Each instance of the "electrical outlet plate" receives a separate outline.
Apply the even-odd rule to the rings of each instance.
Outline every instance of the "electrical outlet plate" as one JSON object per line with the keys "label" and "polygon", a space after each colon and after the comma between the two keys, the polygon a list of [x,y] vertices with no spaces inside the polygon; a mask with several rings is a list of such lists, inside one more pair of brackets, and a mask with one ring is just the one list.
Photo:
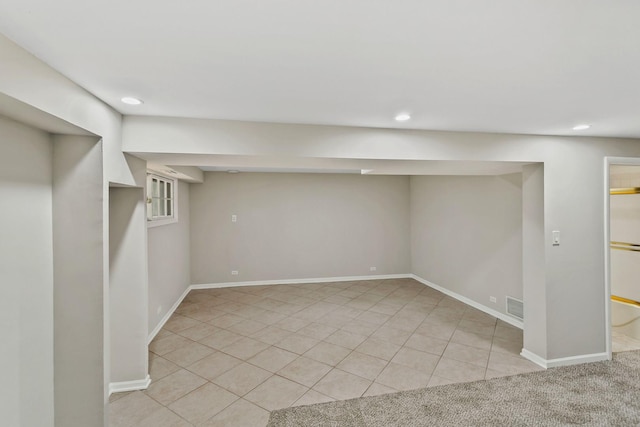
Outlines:
{"label": "electrical outlet plate", "polygon": [[490,296],[490,302],[494,303],[498,302],[497,301],[496,297],[492,296]]}

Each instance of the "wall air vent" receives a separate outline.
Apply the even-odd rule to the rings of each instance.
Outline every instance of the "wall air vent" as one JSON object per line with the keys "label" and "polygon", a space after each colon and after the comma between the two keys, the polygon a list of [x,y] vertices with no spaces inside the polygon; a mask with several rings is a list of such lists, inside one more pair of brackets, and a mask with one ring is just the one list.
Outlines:
{"label": "wall air vent", "polygon": [[506,313],[520,320],[523,320],[523,301],[519,300],[509,296],[506,296]]}

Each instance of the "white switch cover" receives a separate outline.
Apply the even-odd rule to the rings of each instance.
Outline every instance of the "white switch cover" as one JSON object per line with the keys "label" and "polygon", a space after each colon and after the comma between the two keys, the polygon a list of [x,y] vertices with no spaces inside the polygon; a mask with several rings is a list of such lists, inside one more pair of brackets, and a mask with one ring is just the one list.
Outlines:
{"label": "white switch cover", "polygon": [[238,271],[234,270],[232,272],[231,270],[231,275],[238,275]]}
{"label": "white switch cover", "polygon": [[237,215],[233,214],[231,217],[232,222],[235,222],[233,223],[237,222]]}
{"label": "white switch cover", "polygon": [[558,231],[552,231],[552,241],[554,246],[559,246],[560,244],[560,232]]}

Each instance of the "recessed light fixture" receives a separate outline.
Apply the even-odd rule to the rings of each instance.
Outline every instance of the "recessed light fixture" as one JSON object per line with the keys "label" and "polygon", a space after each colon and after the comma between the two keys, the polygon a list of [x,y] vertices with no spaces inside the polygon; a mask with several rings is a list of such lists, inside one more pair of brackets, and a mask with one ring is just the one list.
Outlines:
{"label": "recessed light fixture", "polygon": [[581,124],[574,126],[572,129],[577,131],[589,129],[592,126],[588,124]]}
{"label": "recessed light fixture", "polygon": [[143,101],[137,98],[133,97],[125,97],[121,98],[121,102],[122,102],[129,105],[139,105],[143,104]]}
{"label": "recessed light fixture", "polygon": [[239,172],[239,170],[227,170],[227,173],[234,174],[240,173]]}
{"label": "recessed light fixture", "polygon": [[407,121],[411,119],[411,115],[407,113],[400,113],[395,116],[395,120],[399,122],[403,122]]}

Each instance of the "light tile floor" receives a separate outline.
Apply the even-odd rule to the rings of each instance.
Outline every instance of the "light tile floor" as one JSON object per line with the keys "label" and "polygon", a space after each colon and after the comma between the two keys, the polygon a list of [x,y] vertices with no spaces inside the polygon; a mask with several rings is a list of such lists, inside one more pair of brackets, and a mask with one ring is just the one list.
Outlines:
{"label": "light tile floor", "polygon": [[147,391],[113,394],[110,405],[111,427],[130,426],[248,426],[257,427],[266,425],[270,411],[281,408],[460,382],[480,380],[539,370],[538,366],[519,356],[522,346],[522,331],[411,279],[395,279],[333,283],[242,287],[191,291],[150,345],[150,373],[153,382]]}

